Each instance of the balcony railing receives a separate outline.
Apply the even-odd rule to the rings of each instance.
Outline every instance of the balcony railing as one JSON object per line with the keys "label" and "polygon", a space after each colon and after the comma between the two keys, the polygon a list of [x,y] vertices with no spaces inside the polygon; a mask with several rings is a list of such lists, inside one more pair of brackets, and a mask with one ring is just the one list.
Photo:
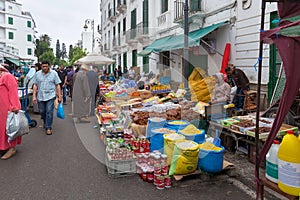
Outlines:
{"label": "balcony railing", "polygon": [[182,18],[183,18],[184,12],[184,2],[182,1],[174,1],[174,11],[175,9],[174,14],[175,14],[174,19],[176,20]]}
{"label": "balcony railing", "polygon": [[[184,15],[184,1],[182,0],[175,0],[174,3],[174,7],[175,11],[174,14],[175,14],[174,19],[175,21],[179,19],[182,19]],[[196,12],[201,11],[201,4],[202,0],[195,1],[191,0],[189,2],[189,13],[193,13]]]}
{"label": "balcony railing", "polygon": [[117,10],[121,13],[125,13],[127,8],[126,4],[126,0],[118,0],[117,5]]}
{"label": "balcony railing", "polygon": [[116,15],[116,11],[115,8],[111,8],[110,10],[109,8],[108,15],[109,18],[115,16]]}
{"label": "balcony railing", "polygon": [[126,0],[117,0],[117,7],[121,6],[122,5],[126,5]]}
{"label": "balcony railing", "polygon": [[140,22],[142,23],[137,24],[137,36],[142,35],[148,35],[149,31],[148,29],[148,25],[146,23]]}
{"label": "balcony railing", "polygon": [[126,41],[127,43],[130,42],[128,43],[135,41],[136,37],[136,30],[138,29],[131,29],[127,31],[126,32]]}

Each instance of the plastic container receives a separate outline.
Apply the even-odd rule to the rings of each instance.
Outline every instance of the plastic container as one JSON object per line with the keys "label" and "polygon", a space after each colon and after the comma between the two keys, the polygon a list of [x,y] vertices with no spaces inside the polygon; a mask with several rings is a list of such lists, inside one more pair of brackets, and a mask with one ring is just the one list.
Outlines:
{"label": "plastic container", "polygon": [[[190,124],[190,122],[183,120],[170,120],[172,121],[168,121],[165,125],[165,127],[169,129],[174,130],[177,132],[179,131],[177,130],[181,130],[183,129]],[[179,124],[176,124],[177,123]]]}
{"label": "plastic container", "polygon": [[199,144],[203,143],[204,141],[205,143],[205,130],[201,129],[198,129],[202,132],[197,134],[189,133],[191,134],[186,134],[182,133],[179,129],[178,133],[183,134],[181,135],[185,136],[186,140],[191,140]]}
{"label": "plastic container", "polygon": [[223,156],[224,150],[225,150],[223,146],[221,146],[222,150],[220,151],[209,150],[205,150],[200,148],[198,164],[198,168],[199,168],[204,171],[210,173],[217,173],[222,171],[223,167]]}
{"label": "plastic container", "polygon": [[173,153],[176,142],[185,140],[185,137],[183,135],[179,134],[164,134],[164,152],[167,156],[167,162],[169,166],[171,164],[172,160]]}
{"label": "plastic container", "polygon": [[150,138],[152,135],[152,131],[150,130],[155,129],[163,128],[166,122],[166,119],[162,118],[154,117],[153,118],[149,118],[148,121],[146,132],[146,138]]}
{"label": "plastic container", "polygon": [[157,150],[161,153],[163,153],[164,149],[164,140],[163,135],[166,133],[162,132],[155,132],[154,130],[158,128],[156,128],[151,130],[152,134],[152,136],[150,138],[150,151],[152,152],[156,150]]}
{"label": "plastic container", "polygon": [[292,130],[288,130],[286,135],[285,135],[281,144],[280,145],[278,153],[278,187],[284,192],[291,195],[298,196],[300,192],[300,155],[299,157],[300,149],[300,142]]}
{"label": "plastic container", "polygon": [[272,145],[269,151],[266,156],[266,171],[265,175],[267,179],[275,183],[279,182],[278,181],[278,152],[280,145],[279,141],[278,140],[274,140]]}

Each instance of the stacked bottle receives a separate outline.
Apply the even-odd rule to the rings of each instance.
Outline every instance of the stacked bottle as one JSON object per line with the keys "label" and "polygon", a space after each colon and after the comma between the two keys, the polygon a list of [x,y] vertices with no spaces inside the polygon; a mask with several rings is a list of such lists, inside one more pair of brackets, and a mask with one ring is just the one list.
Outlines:
{"label": "stacked bottle", "polygon": [[278,181],[278,152],[280,145],[279,141],[278,140],[274,140],[272,145],[269,151],[266,156],[266,175],[265,173],[266,178],[275,183],[279,182]]}
{"label": "stacked bottle", "polygon": [[298,196],[300,192],[300,155],[299,157],[300,149],[300,142],[291,129],[284,137],[282,142],[280,145],[278,153],[278,187],[284,192],[291,195]]}

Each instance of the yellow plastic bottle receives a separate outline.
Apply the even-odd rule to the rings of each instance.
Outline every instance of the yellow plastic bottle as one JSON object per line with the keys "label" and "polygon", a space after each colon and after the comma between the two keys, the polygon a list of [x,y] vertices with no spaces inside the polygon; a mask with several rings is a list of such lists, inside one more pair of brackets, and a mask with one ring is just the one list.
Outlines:
{"label": "yellow plastic bottle", "polygon": [[295,136],[293,131],[291,130],[292,131],[287,131],[287,133],[284,137],[282,142],[280,145],[278,152],[278,187],[284,192],[291,195],[298,196],[300,192],[300,142],[296,136]]}

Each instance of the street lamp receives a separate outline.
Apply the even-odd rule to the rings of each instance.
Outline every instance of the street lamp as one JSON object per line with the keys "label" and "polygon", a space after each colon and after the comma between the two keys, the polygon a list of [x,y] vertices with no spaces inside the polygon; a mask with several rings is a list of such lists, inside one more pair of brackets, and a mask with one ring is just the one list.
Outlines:
{"label": "street lamp", "polygon": [[94,20],[92,19],[86,19],[85,22],[85,24],[83,28],[84,28],[86,32],[86,29],[87,31],[88,25],[91,25],[92,35],[92,53],[94,50]]}
{"label": "street lamp", "polygon": [[188,0],[185,0],[184,7],[184,87],[187,91],[187,93],[186,95],[189,100],[190,96],[190,95],[188,87],[188,69],[189,65],[188,61],[189,57],[189,53],[188,36],[189,30],[188,17],[188,13],[189,9]]}

